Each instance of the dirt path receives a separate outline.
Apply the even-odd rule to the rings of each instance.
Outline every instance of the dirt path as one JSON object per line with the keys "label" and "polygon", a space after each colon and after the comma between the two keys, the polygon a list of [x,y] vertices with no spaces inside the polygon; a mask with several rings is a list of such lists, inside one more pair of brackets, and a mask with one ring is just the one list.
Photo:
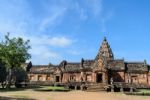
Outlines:
{"label": "dirt path", "polygon": [[140,96],[128,96],[124,94],[118,93],[114,93],[98,92],[87,92],[79,91],[63,92],[39,92],[30,90],[26,90],[24,91],[8,92],[0,92],[0,96],[10,97],[29,98],[40,100],[150,100],[150,97]]}

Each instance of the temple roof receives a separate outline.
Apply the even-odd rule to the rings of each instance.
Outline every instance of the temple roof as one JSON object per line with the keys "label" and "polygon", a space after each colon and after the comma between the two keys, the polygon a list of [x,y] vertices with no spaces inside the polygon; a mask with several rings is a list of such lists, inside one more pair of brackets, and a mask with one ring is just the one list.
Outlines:
{"label": "temple roof", "polygon": [[108,63],[108,68],[110,68],[111,70],[122,71],[120,70],[125,70],[125,66],[124,61],[123,59],[119,59],[115,60],[110,60]]}
{"label": "temple roof", "polygon": [[147,64],[146,64],[143,62],[127,62],[125,63],[126,65],[127,72],[147,72],[148,71],[148,67]]}
{"label": "temple roof", "polygon": [[[55,66],[51,64],[52,65],[33,65],[31,69],[30,68],[30,73],[41,74],[39,73],[43,74],[54,73],[54,71],[58,68],[64,72],[81,72],[81,67],[82,65],[82,70],[87,71],[92,71],[92,70],[94,66],[95,60],[84,60],[83,62],[83,66],[82,63],[81,63],[65,62],[67,63],[63,66]],[[124,62],[124,60],[122,59],[116,59],[118,60],[114,59],[116,60],[109,60],[107,63],[107,67],[112,70],[117,71],[125,71],[131,73],[129,72],[133,73],[146,72],[148,72],[149,68],[148,70],[148,65],[143,62]]]}
{"label": "temple roof", "polygon": [[84,60],[83,65],[84,66],[82,66],[84,71],[91,71],[94,65],[95,61],[96,60]]}
{"label": "temple roof", "polygon": [[107,59],[111,60],[109,59],[114,59],[113,53],[111,48],[110,47],[109,42],[108,44],[107,40],[105,36],[101,46],[100,47],[98,54],[96,58],[99,57],[103,57],[104,55]]}
{"label": "temple roof", "polygon": [[80,63],[67,63],[64,67],[65,72],[80,72],[81,68],[80,70]]}
{"label": "temple roof", "polygon": [[[60,66],[62,71],[65,72],[81,72],[81,69],[85,71],[92,70],[92,68],[94,64],[94,60],[81,60],[81,63],[72,62],[68,62],[66,61],[61,63]],[[82,61],[83,61],[83,62],[82,63]]]}
{"label": "temple roof", "polygon": [[42,74],[49,73],[53,73],[53,72],[56,67],[47,65],[33,65],[31,69],[30,68],[30,73],[38,73],[36,74],[40,73],[38,74],[42,73],[40,74],[44,73]]}

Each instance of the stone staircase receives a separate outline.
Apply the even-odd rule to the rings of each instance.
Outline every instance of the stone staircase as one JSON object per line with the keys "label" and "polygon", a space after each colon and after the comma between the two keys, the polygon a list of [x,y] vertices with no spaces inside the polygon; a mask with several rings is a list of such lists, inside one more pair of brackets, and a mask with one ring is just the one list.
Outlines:
{"label": "stone staircase", "polygon": [[91,92],[105,91],[106,91],[105,86],[106,88],[106,84],[102,83],[95,83],[93,84],[88,84],[87,87],[86,91]]}

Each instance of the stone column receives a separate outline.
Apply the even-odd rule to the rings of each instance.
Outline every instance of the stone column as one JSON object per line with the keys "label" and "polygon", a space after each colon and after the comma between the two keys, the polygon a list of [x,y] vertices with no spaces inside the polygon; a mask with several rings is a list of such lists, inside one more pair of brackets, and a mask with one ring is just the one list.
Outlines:
{"label": "stone column", "polygon": [[80,76],[80,81],[83,82],[84,80],[84,72],[82,70]]}
{"label": "stone column", "polygon": [[96,82],[96,75],[93,71],[92,74],[92,82]]}
{"label": "stone column", "polygon": [[130,87],[130,91],[132,94],[133,90],[133,87]]}
{"label": "stone column", "polygon": [[75,90],[77,90],[77,85],[75,85]]}
{"label": "stone column", "polygon": [[35,75],[34,81],[38,81],[38,75]]}
{"label": "stone column", "polygon": [[120,92],[123,92],[123,87],[121,86],[120,88]]}
{"label": "stone column", "polygon": [[103,71],[102,78],[103,83],[106,83],[107,85],[108,78],[106,73],[104,72]]}
{"label": "stone column", "polygon": [[102,81],[104,84],[106,80],[105,79],[105,73],[102,73]]}
{"label": "stone column", "polygon": [[81,84],[80,89],[81,90],[83,91],[83,84]]}
{"label": "stone column", "polygon": [[115,86],[111,85],[111,92],[114,92],[114,87]]}

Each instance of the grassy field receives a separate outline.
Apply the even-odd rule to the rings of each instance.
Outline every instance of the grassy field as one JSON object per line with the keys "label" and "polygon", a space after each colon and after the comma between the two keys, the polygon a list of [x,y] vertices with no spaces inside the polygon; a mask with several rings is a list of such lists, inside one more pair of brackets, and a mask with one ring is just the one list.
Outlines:
{"label": "grassy field", "polygon": [[39,91],[69,91],[69,90],[64,88],[64,87],[51,86],[41,86],[41,87],[34,90]]}
{"label": "grassy field", "polygon": [[150,90],[146,89],[140,89],[137,91],[144,93],[149,93],[150,95]]}
{"label": "grassy field", "polygon": [[[110,93],[104,92],[92,92],[76,91],[62,92],[62,90],[66,90],[62,87],[55,87],[47,86],[43,86],[41,87],[34,88],[22,89],[18,89],[12,88],[11,91],[5,90],[0,89],[0,100],[150,100],[150,97],[146,96],[136,96],[126,95],[122,93],[114,93],[108,92]],[[149,92],[150,91],[142,90],[141,91]]]}

